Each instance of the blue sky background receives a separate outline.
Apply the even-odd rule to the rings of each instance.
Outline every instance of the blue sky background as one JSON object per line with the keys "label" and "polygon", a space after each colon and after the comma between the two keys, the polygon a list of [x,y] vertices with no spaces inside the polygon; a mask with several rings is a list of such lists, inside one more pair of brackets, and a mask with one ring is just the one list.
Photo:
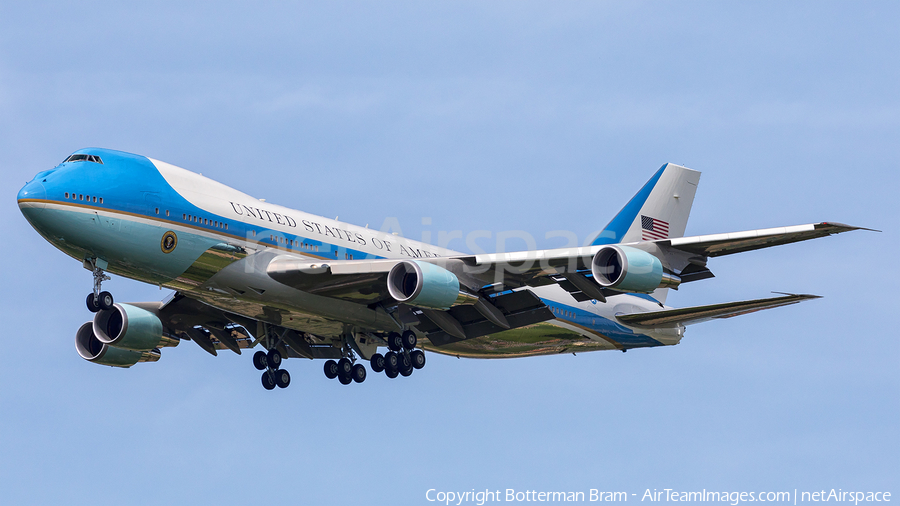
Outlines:
{"label": "blue sky background", "polygon": [[[0,176],[4,192],[3,343],[0,364],[0,496],[4,504],[347,504],[425,504],[425,490],[533,489],[540,490],[700,490],[885,490],[900,494],[900,338],[897,328],[897,162],[900,158],[900,8],[893,2],[625,2],[403,2],[247,2],[152,2],[3,2],[0,6]],[[426,369],[392,381],[379,374],[349,388],[323,378],[320,362],[288,361],[292,387],[266,393],[247,354],[212,357],[190,342],[164,352],[161,361],[121,370],[87,364],[74,352],[74,331],[90,317],[83,304],[91,274],[38,237],[19,213],[13,197],[26,180],[87,145],[151,155],[277,203],[371,227],[395,216],[408,237],[420,238],[423,231],[524,230],[548,248],[547,230],[571,230],[583,239],[600,229],[663,162],[679,163],[704,172],[686,233],[695,235],[833,220],[877,229],[713,260],[714,279],[688,285],[668,298],[675,307],[767,296],[773,290],[823,294],[824,299],[690,328],[680,346],[661,349],[496,361],[459,360],[431,354]],[[159,300],[169,293],[117,277],[105,285],[121,301]]]}

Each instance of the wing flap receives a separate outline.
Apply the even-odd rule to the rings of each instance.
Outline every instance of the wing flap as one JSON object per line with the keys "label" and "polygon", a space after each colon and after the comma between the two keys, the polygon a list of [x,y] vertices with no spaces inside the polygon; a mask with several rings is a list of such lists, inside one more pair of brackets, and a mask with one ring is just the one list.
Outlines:
{"label": "wing flap", "polygon": [[[425,333],[430,342],[436,346],[444,346],[448,344],[508,330],[493,323],[480,314],[470,306],[459,306],[446,311],[461,324],[465,337],[453,336],[442,329],[436,323],[426,320],[416,327]],[[520,328],[556,318],[542,300],[529,290],[518,291],[493,297],[491,302],[503,313],[511,329]]]}
{"label": "wing flap", "polygon": [[626,325],[645,327],[662,327],[678,325],[687,325],[699,323],[713,319],[729,318],[767,309],[789,305],[822,297],[805,294],[789,294],[779,297],[750,300],[667,310],[617,315],[617,319]]}

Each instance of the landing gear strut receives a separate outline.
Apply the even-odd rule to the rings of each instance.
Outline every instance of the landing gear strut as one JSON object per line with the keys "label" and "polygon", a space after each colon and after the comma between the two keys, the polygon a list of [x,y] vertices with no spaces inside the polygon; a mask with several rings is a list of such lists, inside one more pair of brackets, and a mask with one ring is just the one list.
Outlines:
{"label": "landing gear strut", "polygon": [[101,291],[101,282],[112,279],[97,265],[96,259],[92,258],[90,264],[92,268],[93,278],[93,291],[87,295],[86,303],[88,310],[95,313],[101,310],[107,310],[112,309],[114,302],[113,295],[106,291]]}

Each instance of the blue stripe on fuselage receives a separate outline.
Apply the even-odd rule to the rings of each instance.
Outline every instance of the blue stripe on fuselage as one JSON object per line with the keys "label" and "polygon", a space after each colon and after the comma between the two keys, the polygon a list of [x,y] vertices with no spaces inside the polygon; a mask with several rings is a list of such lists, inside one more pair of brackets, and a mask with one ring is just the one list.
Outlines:
{"label": "blue stripe on fuselage", "polygon": [[[620,344],[623,349],[645,347],[664,346],[660,342],[648,336],[636,333],[629,329],[615,322],[579,307],[561,303],[550,299],[541,299],[549,307],[559,321],[576,325],[598,333]],[[569,311],[572,315],[564,314]]]}

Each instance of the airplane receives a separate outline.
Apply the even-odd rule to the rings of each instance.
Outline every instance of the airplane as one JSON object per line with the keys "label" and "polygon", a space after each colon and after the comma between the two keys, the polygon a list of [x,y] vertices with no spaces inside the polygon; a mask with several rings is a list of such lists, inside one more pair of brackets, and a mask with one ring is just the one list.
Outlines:
{"label": "airplane", "polygon": [[[258,348],[252,359],[265,390],[288,387],[291,376],[281,363],[292,358],[324,359],[324,375],[345,385],[364,382],[368,368],[392,378],[409,376],[426,365],[425,351],[460,357],[505,358],[678,345],[688,325],[741,315],[818,298],[804,293],[683,308],[666,306],[668,292],[684,284],[714,277],[707,265],[709,258],[791,243],[863,228],[829,222],[720,234],[683,237],[701,173],[672,163],[664,164],[590,243],[584,246],[503,253],[468,254],[268,203],[201,175],[158,160],[109,149],[89,148],[76,151],[56,167],[40,172],[17,193],[18,205],[25,218],[42,237],[93,273],[93,288],[85,301],[94,318],[76,330],[76,351],[88,362],[122,368],[161,359],[161,350],[191,340],[213,356],[224,349],[237,353]],[[174,290],[163,302],[119,303],[102,286],[109,273]]]}

